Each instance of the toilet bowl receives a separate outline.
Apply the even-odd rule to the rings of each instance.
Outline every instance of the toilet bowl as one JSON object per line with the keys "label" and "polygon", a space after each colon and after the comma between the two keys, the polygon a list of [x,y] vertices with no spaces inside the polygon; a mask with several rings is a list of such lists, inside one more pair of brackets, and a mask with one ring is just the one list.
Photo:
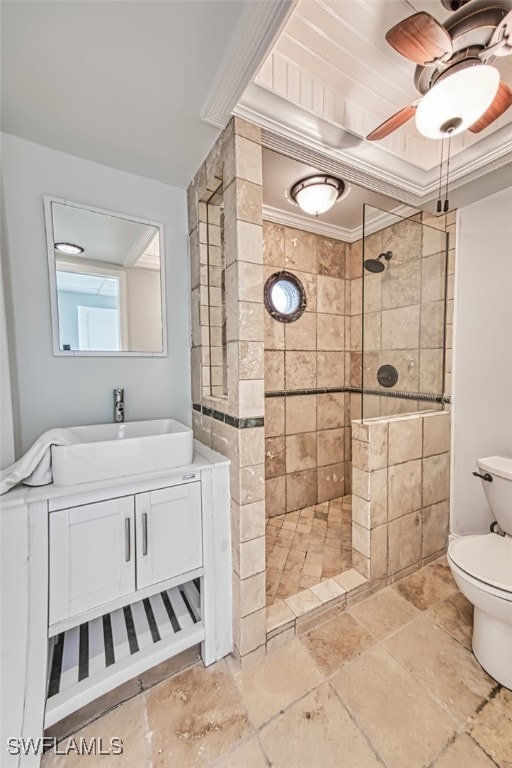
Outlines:
{"label": "toilet bowl", "polygon": [[454,578],[461,592],[474,606],[474,619],[472,645],[475,656],[483,668],[502,685],[512,689],[512,459],[503,457],[488,457],[477,461],[487,499],[504,536],[494,533],[459,537],[451,542],[448,548],[447,558]]}

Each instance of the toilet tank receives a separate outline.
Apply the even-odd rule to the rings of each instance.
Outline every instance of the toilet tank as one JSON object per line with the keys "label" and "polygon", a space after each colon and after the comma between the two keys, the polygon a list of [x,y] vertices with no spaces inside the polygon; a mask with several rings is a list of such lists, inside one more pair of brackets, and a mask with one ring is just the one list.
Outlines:
{"label": "toilet tank", "polygon": [[496,456],[479,459],[477,463],[481,473],[489,473],[493,478],[492,482],[482,480],[482,484],[489,504],[496,519],[501,529],[505,532],[512,535],[512,458]]}

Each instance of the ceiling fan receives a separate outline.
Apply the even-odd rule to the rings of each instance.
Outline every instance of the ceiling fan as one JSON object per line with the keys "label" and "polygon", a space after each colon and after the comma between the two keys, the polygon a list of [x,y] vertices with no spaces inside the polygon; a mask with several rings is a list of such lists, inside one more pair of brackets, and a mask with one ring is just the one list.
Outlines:
{"label": "ceiling fan", "polygon": [[440,0],[448,10],[457,10],[442,24],[431,15],[423,11],[413,14],[397,24],[386,33],[386,41],[399,53],[417,65],[414,78],[415,85],[422,97],[398,111],[372,131],[366,138],[371,141],[383,139],[415,116],[418,130],[430,138],[442,138],[453,135],[467,129],[474,133],[484,130],[506,111],[512,104],[512,90],[500,77],[498,70],[491,65],[495,58],[512,54],[512,0]]}

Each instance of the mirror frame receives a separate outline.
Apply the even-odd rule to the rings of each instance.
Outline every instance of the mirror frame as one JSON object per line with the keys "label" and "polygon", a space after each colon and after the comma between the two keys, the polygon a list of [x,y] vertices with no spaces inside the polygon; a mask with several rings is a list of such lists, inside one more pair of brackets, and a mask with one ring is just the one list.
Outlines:
{"label": "mirror frame", "polygon": [[[168,354],[167,345],[166,281],[164,227],[162,223],[134,216],[92,206],[48,195],[43,195],[49,278],[51,324],[53,352],[53,356],[72,357],[164,357]],[[52,207],[53,203],[61,204],[95,213],[126,220],[158,228],[160,240],[160,289],[162,332],[162,350],[158,352],[101,350],[94,351],[76,350],[60,350],[59,315],[58,306]]]}

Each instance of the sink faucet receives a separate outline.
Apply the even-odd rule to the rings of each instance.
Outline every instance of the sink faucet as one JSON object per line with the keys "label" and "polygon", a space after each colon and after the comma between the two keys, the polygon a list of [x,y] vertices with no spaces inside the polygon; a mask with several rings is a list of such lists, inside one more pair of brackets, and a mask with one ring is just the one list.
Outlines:
{"label": "sink faucet", "polygon": [[124,422],[124,389],[120,388],[116,388],[113,390],[114,402],[114,423]]}

